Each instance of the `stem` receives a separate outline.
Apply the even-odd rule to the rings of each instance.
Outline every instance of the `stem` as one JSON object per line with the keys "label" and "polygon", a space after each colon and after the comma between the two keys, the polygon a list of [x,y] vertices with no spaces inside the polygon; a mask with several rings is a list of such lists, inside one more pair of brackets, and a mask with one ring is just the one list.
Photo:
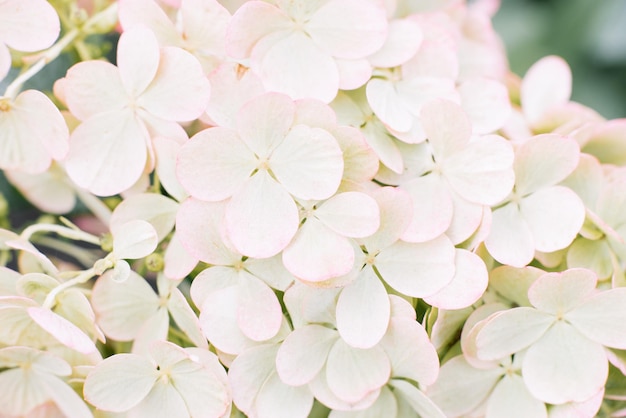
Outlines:
{"label": "stem", "polygon": [[75,285],[84,283],[96,275],[93,268],[89,269],[81,272],[78,276],[61,284],[50,291],[50,292],[46,297],[42,305],[43,308],[51,309],[54,305],[56,297],[59,293]]}
{"label": "stem", "polygon": [[110,222],[111,215],[111,211],[104,202],[92,194],[81,188],[75,187],[75,191],[78,197],[82,202],[104,225],[108,227]]}
{"label": "stem", "polygon": [[89,243],[99,246],[100,244],[100,238],[80,230],[77,230],[54,224],[35,224],[24,229],[20,236],[23,239],[28,241],[33,234],[40,232],[53,232],[70,239],[83,241]]}
{"label": "stem", "polygon": [[83,266],[92,266],[98,258],[91,251],[71,244],[65,241],[46,236],[41,236],[43,237],[31,238],[31,242],[51,248],[59,251],[72,257]]}

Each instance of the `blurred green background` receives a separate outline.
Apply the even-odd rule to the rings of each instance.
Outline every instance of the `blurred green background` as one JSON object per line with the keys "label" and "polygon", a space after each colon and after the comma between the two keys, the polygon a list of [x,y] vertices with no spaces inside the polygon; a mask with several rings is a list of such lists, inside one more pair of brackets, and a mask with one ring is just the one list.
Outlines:
{"label": "blurred green background", "polygon": [[493,19],[494,27],[504,40],[512,71],[522,76],[530,66],[541,57],[548,55],[559,55],[569,63],[572,69],[574,82],[572,99],[592,108],[608,119],[626,118],[626,0],[502,0],[501,8]]}

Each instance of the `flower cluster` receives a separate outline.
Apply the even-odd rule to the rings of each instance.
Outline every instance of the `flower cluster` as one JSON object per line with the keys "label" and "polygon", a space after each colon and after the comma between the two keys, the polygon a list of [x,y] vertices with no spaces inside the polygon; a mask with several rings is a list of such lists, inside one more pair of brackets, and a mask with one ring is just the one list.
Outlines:
{"label": "flower cluster", "polygon": [[[600,410],[625,417],[619,405],[626,395],[626,119],[608,121],[589,108],[570,100],[572,75],[567,64],[557,56],[543,57],[521,78],[511,73],[500,39],[491,27],[492,1],[340,0],[0,0],[0,167],[6,180],[45,216],[31,223],[0,231],[0,417],[290,417],[366,418],[371,417],[594,417]],[[61,54],[73,64],[51,81],[49,92],[26,88],[27,82]],[[3,226],[13,221],[10,205],[0,211]]]}

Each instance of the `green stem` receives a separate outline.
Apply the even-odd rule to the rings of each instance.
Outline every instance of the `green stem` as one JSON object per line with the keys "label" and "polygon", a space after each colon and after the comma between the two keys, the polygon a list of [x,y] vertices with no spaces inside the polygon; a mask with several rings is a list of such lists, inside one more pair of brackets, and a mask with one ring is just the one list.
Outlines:
{"label": "green stem", "polygon": [[20,236],[23,240],[29,241],[32,235],[39,232],[52,232],[70,239],[82,241],[100,246],[100,239],[93,235],[80,230],[73,229],[59,225],[53,224],[34,224],[24,229]]}
{"label": "green stem", "polygon": [[83,271],[76,277],[63,283],[51,290],[49,294],[46,297],[42,305],[45,308],[50,309],[54,306],[55,302],[56,296],[63,291],[78,284],[84,283],[96,275],[96,274],[93,268]]}

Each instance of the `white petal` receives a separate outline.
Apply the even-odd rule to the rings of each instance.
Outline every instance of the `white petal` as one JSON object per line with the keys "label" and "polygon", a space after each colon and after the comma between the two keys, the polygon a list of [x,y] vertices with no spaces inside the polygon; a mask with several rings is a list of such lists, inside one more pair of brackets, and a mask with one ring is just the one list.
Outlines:
{"label": "white petal", "polygon": [[522,368],[522,374],[528,389],[534,397],[547,403],[558,404],[570,401],[584,401],[598,392],[605,384],[608,374],[608,361],[603,347],[580,334],[575,328],[563,321],[559,321],[534,344],[529,348],[524,357]]}
{"label": "white petal", "polygon": [[159,46],[156,38],[152,31],[145,27],[138,26],[124,31],[119,40],[117,50],[117,63],[121,80],[126,90],[133,99],[138,97],[152,81],[156,74],[159,64]]}
{"label": "white petal", "polygon": [[136,418],[148,418],[157,416],[161,414],[164,416],[171,416],[184,417],[188,416],[188,412],[187,407],[179,392],[168,382],[158,379],[155,383],[148,395],[133,409],[131,417]]}
{"label": "white petal", "polygon": [[498,81],[485,78],[475,78],[464,82],[459,87],[459,91],[463,108],[467,113],[472,123],[473,132],[479,134],[486,134],[494,132],[502,127],[508,119],[511,113],[512,108],[510,103],[509,94],[505,85]]}
{"label": "white petal", "polygon": [[38,378],[47,388],[49,396],[60,410],[64,417],[69,418],[77,418],[92,417],[92,413],[83,400],[74,390],[63,381],[54,376],[41,374]]}
{"label": "white petal", "polygon": [[55,10],[48,2],[37,0],[24,0],[18,1],[15,0],[11,1],[4,1],[0,9],[0,39],[10,47],[17,50],[31,52],[41,50],[50,47],[54,42],[59,34],[60,28],[59,18]]}
{"label": "white petal", "polygon": [[547,111],[556,106],[565,104],[570,99],[572,84],[572,76],[571,71],[568,65],[562,58],[555,56],[548,56],[536,62],[528,71],[524,77],[521,87],[521,98],[524,114],[531,124],[538,121]]}
{"label": "white petal", "polygon": [[167,307],[170,314],[178,326],[190,339],[196,347],[204,348],[208,349],[208,345],[206,339],[202,333],[198,318],[182,293],[177,287],[172,290],[167,303]]}
{"label": "white petal", "polygon": [[381,48],[368,58],[372,65],[376,67],[381,67],[390,68],[398,66],[404,63],[417,53],[423,39],[422,31],[419,25],[416,21],[408,19],[395,19],[389,22],[388,34],[384,44]]}
{"label": "white petal", "polygon": [[370,393],[379,389],[388,381],[391,371],[389,360],[383,350],[378,347],[367,349],[359,349],[351,347],[340,339],[335,343],[328,356],[326,371],[328,386],[333,393],[342,400],[352,403],[359,401]]}
{"label": "white petal", "polygon": [[57,314],[56,314],[49,309],[37,307],[31,307],[27,309],[30,318],[45,330],[51,334],[60,342],[70,348],[84,354],[89,354],[97,351],[95,344],[83,331],[71,322]]}
{"label": "white petal", "polygon": [[173,200],[165,196],[154,193],[143,193],[137,195],[131,196],[123,200],[115,209],[110,220],[113,229],[116,227],[112,225],[122,225],[126,222],[139,219],[149,222],[154,228],[158,235],[159,241],[163,240],[171,231],[175,225],[176,213],[179,205]]}
{"label": "white petal", "polygon": [[264,170],[260,170],[242,186],[231,199],[227,206],[225,216],[225,223],[228,236],[236,249],[243,255],[259,258],[266,258],[277,254],[287,246],[297,231],[299,220],[298,210],[292,197]]}
{"label": "white petal", "polygon": [[410,195],[413,201],[413,214],[411,223],[402,236],[403,240],[411,242],[423,242],[431,240],[437,237],[445,232],[451,224],[453,216],[453,205],[451,195],[444,180],[437,174],[431,173],[402,184],[402,189],[407,191]]}
{"label": "white petal", "polygon": [[433,155],[436,160],[443,159],[462,149],[469,141],[471,133],[471,122],[463,110],[459,105],[448,100],[439,99],[430,102],[424,106],[420,114],[422,125],[430,143],[433,148]]}
{"label": "white petal", "polygon": [[373,235],[362,240],[368,251],[376,251],[387,247],[397,241],[407,228],[411,222],[412,206],[412,201],[409,194],[400,188],[388,187],[384,187],[375,190],[372,194],[378,204],[380,211],[380,226],[377,232]]}
{"label": "white petal", "polygon": [[[340,335],[346,343],[353,347],[366,349],[372,347],[378,343],[386,332],[389,325],[390,315],[390,304],[386,289],[374,271],[370,266],[366,266],[358,276],[354,282],[344,288],[339,297],[336,310],[337,328]],[[367,303],[362,302],[367,299]]]}
{"label": "white petal", "polygon": [[493,211],[491,230],[485,241],[485,245],[492,257],[501,263],[517,267],[522,267],[531,262],[534,256],[535,244],[529,226],[521,213],[517,204],[513,203],[509,203]]}
{"label": "white petal", "polygon": [[277,297],[267,284],[255,277],[247,273],[240,275],[238,291],[239,293],[237,315],[237,323],[245,336],[255,341],[260,341],[267,340],[275,336],[279,331],[282,321],[282,310]]}
{"label": "white petal", "polygon": [[114,225],[112,229],[113,239],[113,246],[115,255],[121,259],[137,259],[142,258],[152,253],[156,248],[158,244],[158,237],[155,228],[149,223],[143,220],[137,219],[118,225]]}
{"label": "white petal", "polygon": [[519,307],[493,314],[488,318],[476,337],[476,344],[477,356],[483,360],[497,360],[522,350],[535,342],[544,335],[549,328],[555,323],[556,317],[535,309],[526,307]]}
{"label": "white petal", "polygon": [[239,354],[250,344],[250,340],[244,335],[237,324],[237,311],[239,303],[238,287],[233,286],[213,292],[207,296],[203,304],[200,308],[201,312],[199,319],[203,332],[211,344],[215,346],[220,351],[231,354]]}
{"label": "white petal", "polygon": [[373,78],[368,83],[366,89],[368,103],[380,120],[393,129],[400,132],[406,132],[410,130],[414,120],[414,116],[406,107],[399,97],[395,84],[387,80]]}
{"label": "white petal", "polygon": [[570,269],[560,273],[548,273],[541,276],[528,288],[528,299],[533,306],[541,311],[557,315],[562,315],[576,308],[580,305],[590,296],[594,293],[597,281],[596,277],[590,270],[582,269]]}
{"label": "white petal", "polygon": [[486,413],[486,417],[498,417],[505,416],[513,418],[524,418],[528,417],[547,418],[548,414],[545,404],[529,393],[521,376],[514,374],[503,376],[493,391],[487,404]]}
{"label": "white petal", "polygon": [[371,197],[363,193],[357,192],[345,192],[332,197],[322,204],[315,212],[315,216],[336,232],[344,236],[356,238],[362,238],[373,234],[378,230],[380,223],[379,209],[375,200]]}
{"label": "white petal", "polygon": [[307,386],[295,387],[287,385],[282,382],[276,373],[272,373],[260,389],[255,402],[256,416],[259,418],[305,418],[309,416],[314,401],[312,393]]}
{"label": "white petal", "polygon": [[400,393],[401,393],[405,401],[421,416],[427,418],[444,418],[445,416],[439,407],[421,391],[407,381],[397,379],[393,379],[390,384]]}

